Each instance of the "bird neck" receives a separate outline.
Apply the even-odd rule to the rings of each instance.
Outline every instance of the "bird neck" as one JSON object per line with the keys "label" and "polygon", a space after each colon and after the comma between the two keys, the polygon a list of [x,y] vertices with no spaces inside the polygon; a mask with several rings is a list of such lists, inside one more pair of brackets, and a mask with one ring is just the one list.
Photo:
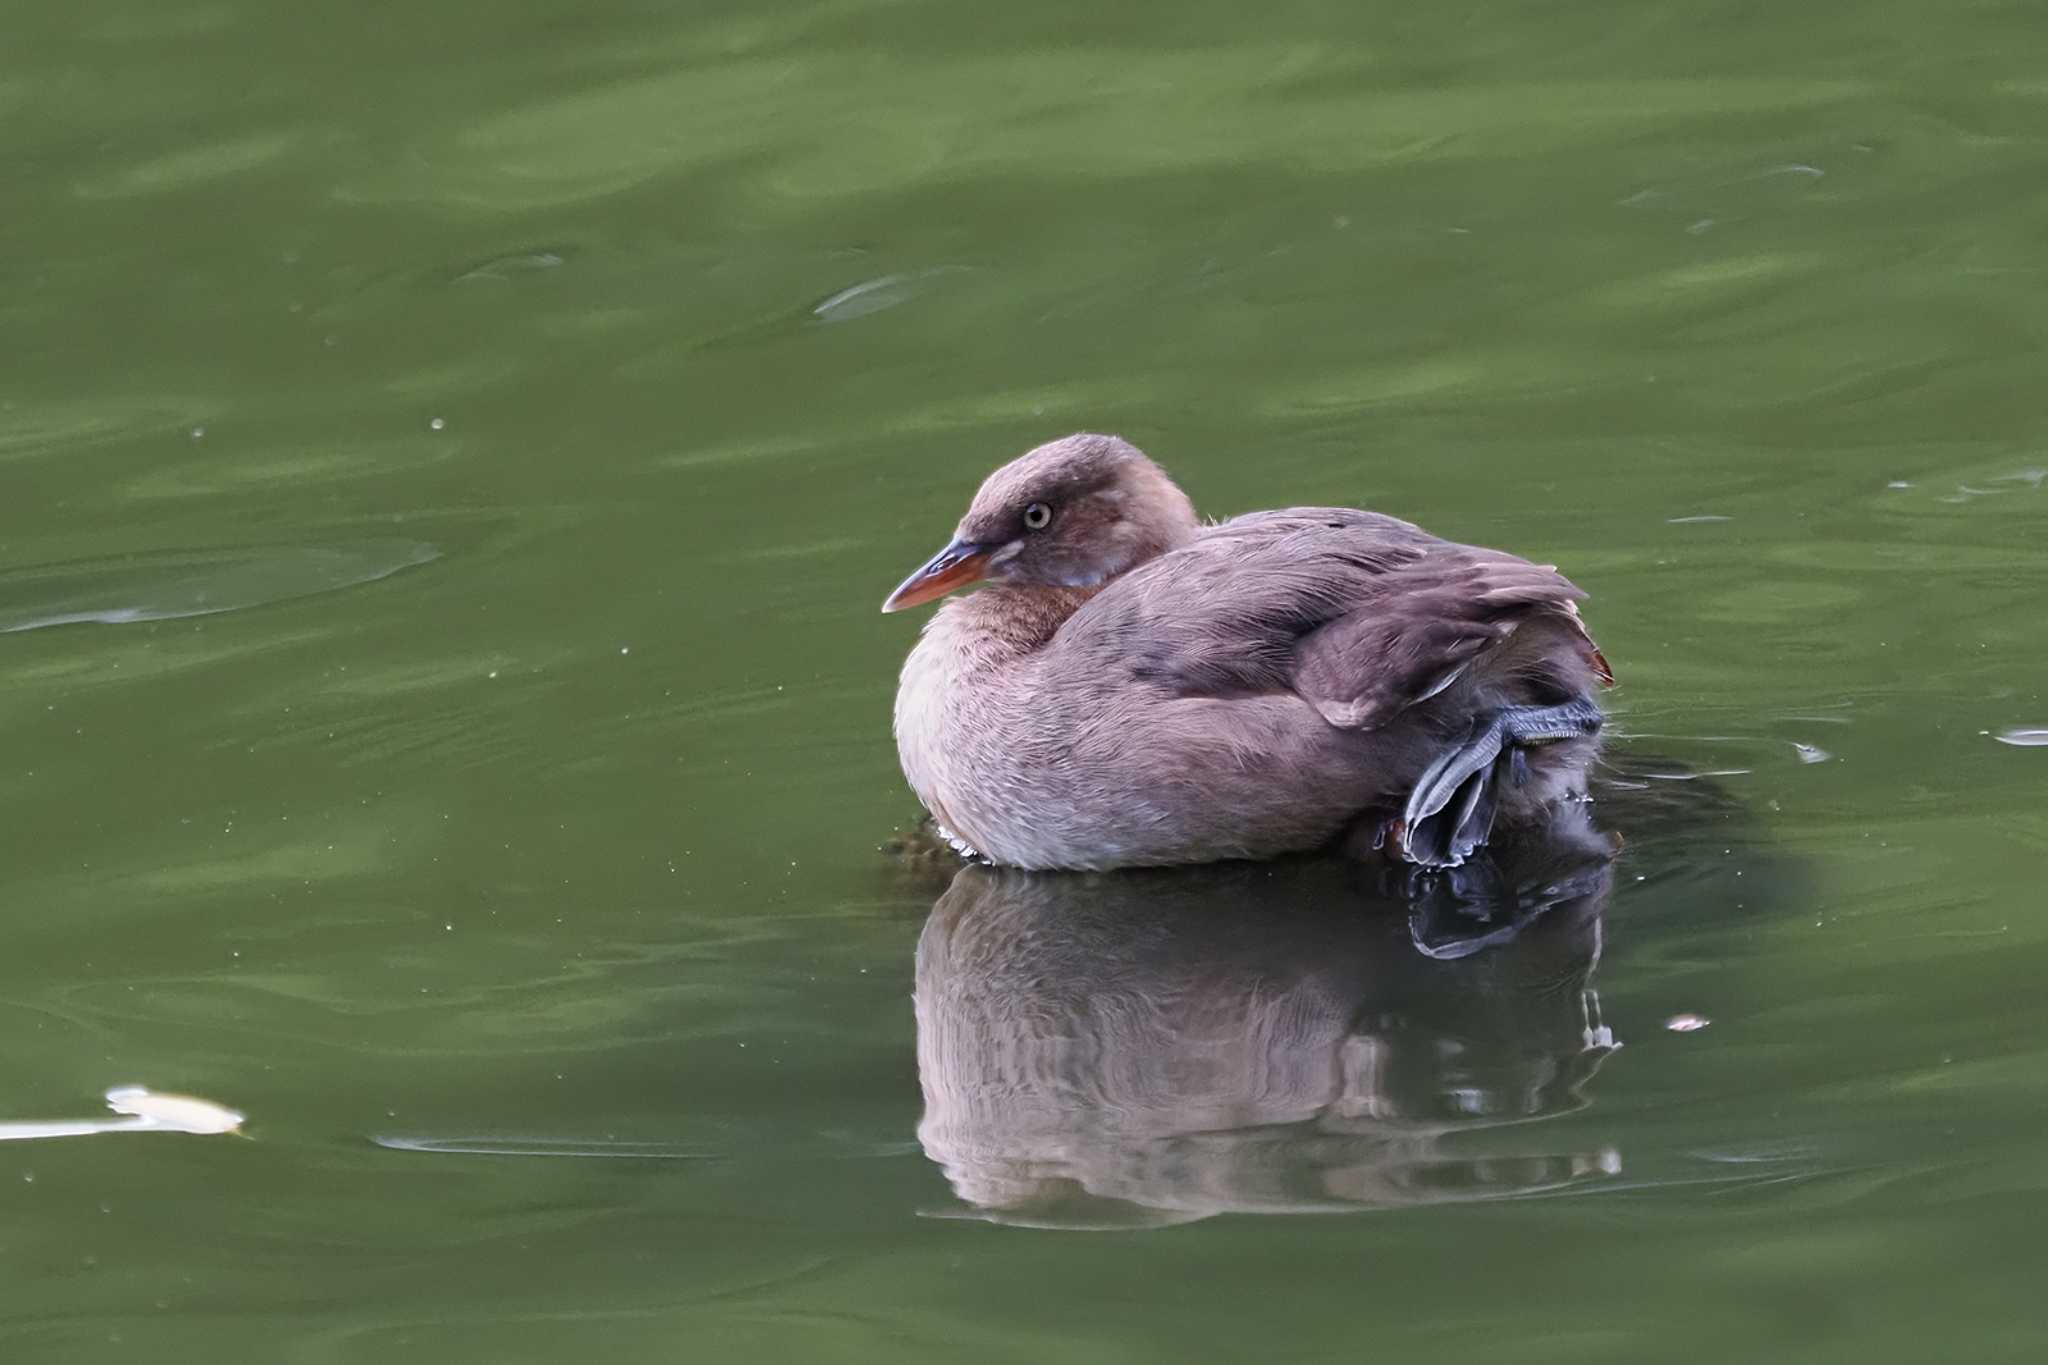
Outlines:
{"label": "bird neck", "polygon": [[1010,663],[1042,647],[1075,612],[1101,588],[1074,588],[991,584],[944,604],[928,628],[930,635],[941,637],[958,661],[961,672],[973,672]]}
{"label": "bird neck", "polygon": [[1149,463],[1133,480],[1140,490],[1139,502],[1148,510],[1145,519],[1148,534],[1124,570],[1187,545],[1196,537],[1201,527],[1200,517],[1190,499],[1162,470]]}

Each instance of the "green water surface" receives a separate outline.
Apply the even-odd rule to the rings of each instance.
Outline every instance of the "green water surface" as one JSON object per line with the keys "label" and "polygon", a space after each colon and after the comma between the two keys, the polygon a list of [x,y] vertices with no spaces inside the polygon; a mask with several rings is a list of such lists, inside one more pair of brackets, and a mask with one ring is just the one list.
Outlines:
{"label": "green water surface", "polygon": [[[48,0],[6,6],[0,110],[0,1125],[92,1116],[119,1084],[192,1092],[246,1112],[246,1139],[147,1132],[0,1141],[0,1360],[45,1362],[1236,1361],[2035,1361],[2048,1351],[2047,748],[2003,741],[2047,726],[2048,17],[2033,3],[998,4]],[[883,593],[941,543],[981,474],[1024,447],[1077,427],[1119,431],[1157,455],[1211,515],[1292,502],[1363,503],[1566,567],[1615,666],[1623,863],[1521,938],[1463,957],[1424,957],[1401,905],[1308,874],[1051,889],[975,871],[955,886],[877,851],[914,814],[887,731],[895,671],[918,620],[876,614]]]}

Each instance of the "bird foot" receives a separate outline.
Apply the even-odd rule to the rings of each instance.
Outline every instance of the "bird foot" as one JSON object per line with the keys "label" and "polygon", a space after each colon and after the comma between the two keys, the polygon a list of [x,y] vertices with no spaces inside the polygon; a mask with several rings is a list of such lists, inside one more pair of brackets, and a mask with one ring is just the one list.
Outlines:
{"label": "bird foot", "polygon": [[1407,860],[1424,866],[1445,868],[1461,866],[1491,835],[1503,781],[1519,789],[1530,778],[1526,749],[1596,734],[1605,718],[1590,700],[1579,699],[1553,706],[1509,706],[1477,718],[1465,740],[1441,754],[1419,778],[1402,813],[1407,826],[1403,846]]}

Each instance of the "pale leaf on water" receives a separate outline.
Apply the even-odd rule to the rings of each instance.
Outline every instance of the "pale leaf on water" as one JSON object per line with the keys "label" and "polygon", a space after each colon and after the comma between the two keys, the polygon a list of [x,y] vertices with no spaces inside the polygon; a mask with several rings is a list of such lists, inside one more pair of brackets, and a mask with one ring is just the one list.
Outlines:
{"label": "pale leaf on water", "polygon": [[117,1113],[145,1119],[154,1127],[193,1134],[236,1133],[246,1118],[243,1114],[202,1098],[181,1094],[154,1092],[138,1085],[110,1089],[105,1096],[108,1106]]}
{"label": "pale leaf on water", "polygon": [[106,1105],[119,1117],[0,1122],[0,1141],[8,1141],[91,1135],[113,1132],[161,1131],[208,1135],[239,1132],[245,1115],[203,1098],[180,1094],[155,1092],[140,1086],[121,1086],[105,1092]]}

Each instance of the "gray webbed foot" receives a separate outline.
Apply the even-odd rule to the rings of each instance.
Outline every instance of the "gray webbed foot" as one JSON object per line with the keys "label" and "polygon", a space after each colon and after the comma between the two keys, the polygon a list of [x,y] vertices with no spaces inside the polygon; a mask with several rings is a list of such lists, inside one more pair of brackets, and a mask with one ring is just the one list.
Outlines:
{"label": "gray webbed foot", "polygon": [[1478,719],[1465,739],[1439,756],[1419,778],[1403,810],[1404,853],[1409,861],[1428,867],[1460,867],[1490,836],[1496,814],[1498,784],[1504,779],[1519,789],[1530,779],[1526,748],[1588,736],[1599,729],[1605,718],[1595,703],[1581,699],[1555,705],[1506,707]]}

